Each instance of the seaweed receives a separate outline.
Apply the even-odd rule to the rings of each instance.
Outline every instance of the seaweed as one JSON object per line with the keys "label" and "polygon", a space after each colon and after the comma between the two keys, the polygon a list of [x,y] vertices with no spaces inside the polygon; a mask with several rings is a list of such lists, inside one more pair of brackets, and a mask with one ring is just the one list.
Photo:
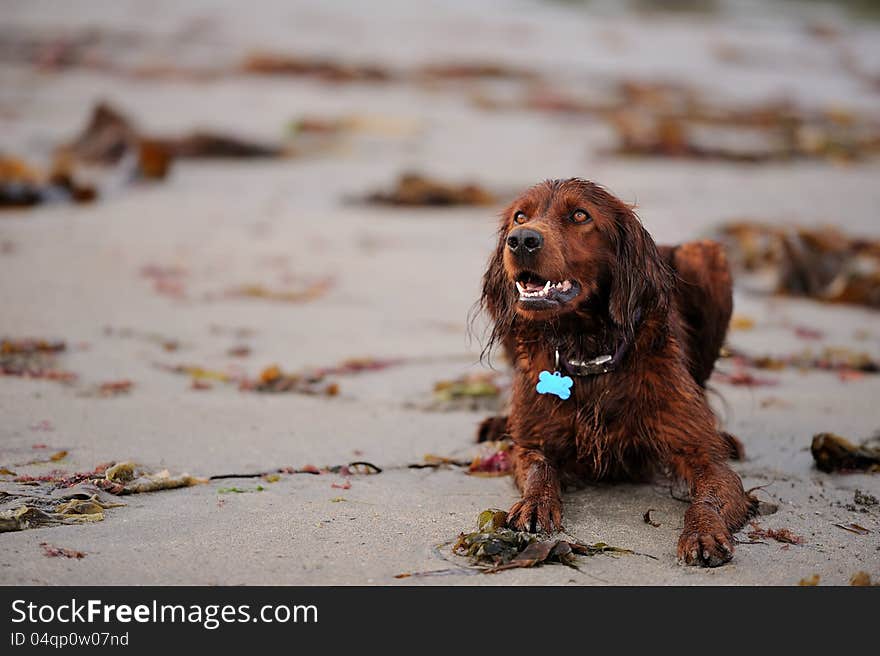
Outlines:
{"label": "seaweed", "polygon": [[19,158],[0,155],[0,210],[31,207],[48,203],[59,202],[90,203],[97,199],[97,191],[92,186],[79,182],[74,174],[70,161],[63,157],[57,157],[47,172],[38,171]]}
{"label": "seaweed", "polygon": [[337,396],[339,392],[339,384],[334,382],[326,382],[324,376],[307,373],[297,373],[283,372],[276,364],[264,369],[257,380],[246,380],[241,382],[240,389],[266,393],[277,393],[294,392],[309,395]]}
{"label": "seaweed", "polygon": [[486,404],[483,402],[487,399],[491,403],[496,401],[501,392],[501,388],[496,381],[497,374],[480,372],[472,374],[468,374],[452,380],[442,380],[435,383],[433,393],[434,400],[438,403],[465,405],[476,409]]}
{"label": "seaweed", "polygon": [[811,452],[817,468],[824,472],[853,472],[858,471],[875,472],[880,471],[880,448],[875,448],[865,445],[859,446],[840,436],[833,433],[819,433],[813,437],[811,445]]}
{"label": "seaweed", "polygon": [[415,72],[416,79],[426,82],[451,82],[495,80],[531,81],[538,78],[537,74],[533,71],[511,67],[500,63],[470,61],[472,62],[440,63],[425,65]]}
{"label": "seaweed", "polygon": [[421,408],[430,411],[486,411],[493,412],[499,410],[502,404],[502,396],[505,386],[498,372],[477,372],[468,373],[453,379],[446,379],[435,382],[430,401],[420,404]]}
{"label": "seaweed", "polygon": [[835,227],[774,226],[754,221],[741,220],[721,225],[717,236],[725,245],[734,267],[741,272],[770,272],[775,280],[774,286],[776,293],[794,296],[807,297],[821,302],[855,304],[876,308],[880,306],[880,240],[852,236]]}
{"label": "seaweed", "polygon": [[730,382],[729,378],[745,381],[759,380],[768,385],[773,379],[756,378],[740,368],[747,367],[772,371],[779,371],[787,369],[794,369],[802,372],[814,370],[821,371],[836,372],[841,379],[847,380],[854,376],[880,373],[880,362],[866,352],[840,347],[827,347],[817,352],[810,349],[788,355],[751,355],[734,348],[725,348],[724,357],[731,360],[739,369],[736,374],[721,375],[721,379]]}
{"label": "seaweed", "polygon": [[236,478],[263,478],[271,483],[280,479],[279,474],[308,474],[312,475],[335,474],[342,476],[365,475],[380,474],[383,470],[378,466],[368,461],[354,461],[347,464],[341,465],[325,466],[321,468],[308,464],[300,468],[296,468],[288,466],[266,472],[221,474],[210,476],[207,480],[218,480]]}
{"label": "seaweed", "polygon": [[441,456],[433,454],[425,454],[423,457],[423,462],[417,463],[412,463],[406,466],[410,469],[436,469],[454,467],[469,467],[472,461],[464,460],[446,456]]}
{"label": "seaweed", "polygon": [[325,295],[333,287],[333,280],[326,278],[308,282],[296,288],[279,289],[271,288],[261,284],[248,284],[228,289],[226,294],[231,297],[254,298],[280,302],[297,303],[312,301]]}
{"label": "seaweed", "polygon": [[100,398],[109,398],[129,394],[134,387],[134,382],[130,380],[125,379],[123,380],[115,380],[97,384],[92,390],[81,393],[82,396],[92,396]]}
{"label": "seaweed", "polygon": [[872,583],[871,577],[867,572],[863,571],[859,571],[853,575],[850,579],[850,586],[860,587],[875,586],[879,584]]}
{"label": "seaweed", "polygon": [[736,386],[757,387],[774,386],[778,384],[777,380],[772,378],[756,376],[744,370],[738,370],[733,373],[729,373],[721,371],[716,371],[713,378],[720,382]]}
{"label": "seaweed", "polygon": [[241,488],[236,486],[219,488],[217,491],[218,494],[228,494],[232,493],[237,494],[241,494],[257,492],[261,492],[265,490],[264,486],[258,485],[252,489]]}
{"label": "seaweed", "polygon": [[611,82],[603,92],[577,95],[554,88],[545,81],[527,86],[519,97],[499,99],[480,94],[473,99],[481,108],[490,110],[525,109],[547,113],[594,118],[608,123],[617,139],[611,153],[616,155],[757,164],[811,160],[850,162],[866,159],[880,152],[880,127],[874,117],[832,107],[813,111],[785,101],[770,101],[745,105],[723,105],[716,100],[717,94],[708,94],[688,84],[621,79]]}
{"label": "seaweed", "polygon": [[79,135],[60,149],[61,153],[83,162],[108,166],[124,165],[132,167],[132,176],[149,180],[161,180],[167,176],[174,161],[180,159],[278,158],[286,155],[287,151],[280,146],[258,143],[236,137],[211,132],[197,131],[178,137],[158,137],[143,134],[127,116],[107,103],[99,103],[94,108],[85,126]]}
{"label": "seaweed", "polygon": [[82,483],[70,488],[65,488],[56,483],[44,482],[37,484],[31,482],[17,486],[8,486],[0,495],[0,532],[16,531],[56,525],[94,522],[104,520],[104,510],[125,505],[115,502],[97,486],[90,483]]}
{"label": "seaweed", "polygon": [[535,534],[512,530],[506,527],[507,513],[496,509],[489,509],[479,513],[476,532],[460,534],[452,549],[455,554],[468,557],[473,566],[486,573],[495,573],[509,569],[533,567],[547,563],[559,563],[578,570],[576,556],[593,556],[599,554],[634,554],[631,550],[608,545],[604,543],[586,544],[576,540],[547,539]]}
{"label": "seaweed", "polygon": [[70,473],[56,470],[41,476],[19,476],[8,483],[4,482],[4,489],[0,491],[0,532],[63,524],[102,521],[104,517],[104,510],[124,505],[115,501],[114,496],[151,492],[195,485],[208,481],[185,474],[173,476],[166,470],[152,472],[129,462],[99,464],[93,471]]}
{"label": "seaweed", "polygon": [[43,548],[43,554],[47,557],[62,557],[70,559],[81,559],[88,555],[84,552],[68,548],[54,546],[46,542],[42,542],[38,545]]}
{"label": "seaweed", "polygon": [[99,481],[103,488],[115,494],[132,494],[187,487],[199,484],[206,483],[208,479],[195,477],[188,474],[171,475],[167,469],[156,472],[148,472],[131,462],[122,462],[114,465],[106,470],[105,477],[106,485]]}
{"label": "seaweed", "polygon": [[484,442],[481,446],[481,451],[474,458],[468,467],[468,474],[479,476],[504,476],[512,474],[513,468],[513,457],[511,453],[513,443],[508,439],[495,442]]}
{"label": "seaweed", "polygon": [[497,202],[496,196],[479,185],[471,182],[460,185],[444,182],[416,173],[404,173],[399,178],[395,186],[389,191],[377,191],[365,196],[365,202],[372,204],[417,207],[482,206],[492,205]]}
{"label": "seaweed", "polygon": [[[59,450],[48,454],[44,457],[34,458],[26,461],[13,463],[9,466],[14,467],[22,467],[34,465],[54,463],[62,460],[68,456],[68,450]],[[42,449],[49,448],[45,445],[39,444],[32,447],[34,449]],[[4,471],[8,475],[16,475],[7,469]]]}
{"label": "seaweed", "polygon": [[17,531],[66,523],[71,523],[73,522],[57,515],[43,511],[39,509],[23,505],[11,510],[0,510],[0,533],[5,532]]}
{"label": "seaweed", "polygon": [[820,579],[821,578],[819,574],[814,574],[810,576],[803,578],[799,581],[798,585],[807,587],[818,586]]}
{"label": "seaweed", "polygon": [[776,529],[766,529],[762,528],[755,522],[749,522],[752,529],[747,535],[750,540],[771,539],[782,543],[800,545],[804,544],[805,540],[803,537],[786,528]]}
{"label": "seaweed", "polygon": [[0,376],[10,376],[51,380],[68,383],[76,380],[77,375],[71,372],[59,368],[57,356],[67,350],[66,342],[60,341],[52,341],[41,339],[27,338],[23,339],[3,338],[0,341]]}
{"label": "seaweed", "polygon": [[223,371],[185,364],[171,365],[156,363],[157,367],[169,372],[191,376],[193,389],[211,389],[207,383],[213,382],[237,384],[240,391],[267,393],[296,393],[310,395],[335,396],[339,394],[339,383],[330,378],[383,370],[387,368],[404,363],[403,359],[351,358],[331,366],[306,368],[299,371],[284,371],[279,365],[271,365],[264,368],[256,378],[251,378],[237,370]]}
{"label": "seaweed", "polygon": [[278,158],[283,157],[289,152],[280,146],[261,143],[217,133],[201,131],[196,131],[177,138],[167,138],[146,142],[153,144],[158,150],[164,150],[171,158],[182,159],[233,159]]}
{"label": "seaweed", "polygon": [[256,52],[247,56],[241,65],[241,71],[250,74],[312,78],[325,82],[341,83],[346,82],[385,82],[393,79],[394,73],[376,65],[345,62],[324,58],[301,55]]}

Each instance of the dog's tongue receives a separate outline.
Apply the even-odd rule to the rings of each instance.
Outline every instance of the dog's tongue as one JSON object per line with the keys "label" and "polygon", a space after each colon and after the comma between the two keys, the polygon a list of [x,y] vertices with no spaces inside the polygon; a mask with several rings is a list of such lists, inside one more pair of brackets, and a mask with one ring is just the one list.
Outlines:
{"label": "dog's tongue", "polygon": [[533,282],[525,282],[524,285],[525,290],[529,292],[533,292],[542,290],[544,288],[544,284],[541,284]]}

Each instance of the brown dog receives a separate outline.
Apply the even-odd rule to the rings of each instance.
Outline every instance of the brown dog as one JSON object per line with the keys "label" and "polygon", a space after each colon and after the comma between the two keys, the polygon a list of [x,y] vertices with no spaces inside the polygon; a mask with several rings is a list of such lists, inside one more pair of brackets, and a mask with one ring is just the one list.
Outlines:
{"label": "brown dog", "polygon": [[658,249],[630,207],[594,183],[578,179],[546,181],[526,191],[503,213],[497,246],[483,279],[482,302],[494,321],[489,347],[500,342],[512,357],[515,370],[509,418],[492,418],[482,426],[483,436],[508,432],[514,441],[515,479],[523,498],[510,509],[507,522],[516,529],[553,531],[562,527],[562,485],[618,479],[643,480],[659,470],[687,484],[691,497],[677,551],[681,561],[715,567],[731,559],[734,550],[732,533],[740,529],[753,512],[757,501],[744,492],[740,478],[725,463],[741,449],[736,439],[719,431],[703,390],[722,345],[732,310],[731,278],[721,246],[707,240]]}

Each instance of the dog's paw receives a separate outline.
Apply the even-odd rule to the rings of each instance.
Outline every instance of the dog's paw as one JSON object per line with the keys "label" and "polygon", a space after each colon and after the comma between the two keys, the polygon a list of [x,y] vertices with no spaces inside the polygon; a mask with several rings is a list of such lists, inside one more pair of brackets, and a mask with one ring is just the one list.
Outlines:
{"label": "dog's paw", "polygon": [[699,565],[705,567],[717,567],[724,564],[732,559],[734,550],[732,537],[726,529],[721,527],[711,532],[690,531],[686,529],[679,539],[678,548],[678,555],[679,561],[691,565]]}
{"label": "dog's paw", "polygon": [[528,496],[514,504],[508,513],[507,520],[508,527],[516,530],[534,533],[540,532],[551,533],[562,529],[562,504],[558,497],[552,496]]}

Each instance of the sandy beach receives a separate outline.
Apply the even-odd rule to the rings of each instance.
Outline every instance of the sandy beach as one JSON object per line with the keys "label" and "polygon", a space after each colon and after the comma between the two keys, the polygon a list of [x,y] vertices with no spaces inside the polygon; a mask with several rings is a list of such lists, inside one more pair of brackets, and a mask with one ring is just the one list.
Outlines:
{"label": "sandy beach", "polygon": [[[718,12],[655,14],[605,4],[508,1],[438,3],[272,2],[78,2],[75,9],[49,2],[4,2],[0,24],[0,56],[0,152],[46,166],[54,147],[77,136],[100,100],[129,116],[145,134],[180,135],[201,128],[266,143],[289,143],[292,124],[307,118],[348,121],[338,134],[294,141],[290,158],[176,160],[166,180],[122,183],[111,174],[96,175],[100,197],[88,205],[63,202],[0,211],[0,338],[64,340],[57,366],[76,375],[72,383],[0,375],[0,468],[0,492],[9,493],[15,477],[91,471],[100,463],[134,462],[148,470],[204,477],[275,472],[277,476],[221,479],[178,489],[120,496],[103,520],[0,533],[0,584],[596,585],[793,585],[818,573],[821,585],[846,585],[859,570],[880,581],[880,505],[855,504],[856,490],[880,497],[879,473],[824,473],[814,468],[811,437],[826,430],[861,442],[880,429],[880,375],[808,370],[753,371],[773,384],[740,385],[715,377],[710,397],[726,428],[744,441],[747,458],[733,465],[746,486],[779,509],[756,520],[763,529],[787,528],[803,538],[801,545],[751,539],[741,531],[734,561],[714,570],[678,565],[674,549],[686,506],[666,485],[598,485],[564,495],[566,532],[588,543],[605,542],[639,554],[582,558],[577,571],[557,564],[484,575],[451,553],[450,543],[487,508],[508,509],[517,497],[511,478],[474,476],[463,466],[412,468],[434,455],[467,462],[479,452],[474,430],[490,410],[436,405],[435,383],[493,370],[480,360],[486,317],[468,326],[502,206],[520,190],[544,178],[579,176],[597,181],[631,203],[658,244],[711,236],[726,221],[749,219],[775,225],[836,225],[853,235],[880,239],[880,157],[844,162],[829,157],[752,163],[707,159],[618,156],[614,129],[602,118],[515,107],[524,85],[511,77],[415,81],[406,75],[427,65],[482,62],[525,71],[586,101],[602,102],[620,79],[691,85],[719,105],[788,100],[809,112],[832,108],[880,119],[880,25],[824,3],[757,13],[750,4],[723,3]],[[880,316],[875,309],[765,294],[739,283],[729,347],[758,356],[842,347],[880,357]],[[377,65],[406,79],[337,82],[305,76],[220,74],[256,51],[303,55]],[[364,195],[390,188],[406,170],[490,190],[496,201],[482,206],[394,207],[364,203]],[[338,365],[353,358],[369,359],[375,370],[328,375],[339,394],[261,393],[239,387],[275,364],[285,372]],[[86,64],[39,66],[19,54],[22,40],[43,44],[99,33],[92,57],[110,53],[121,70]],[[284,473],[358,462],[374,463],[382,473]],[[46,557],[42,543],[83,552],[83,558]],[[115,380],[132,384],[117,395],[100,386]],[[722,375],[738,370],[729,358],[717,366]],[[496,358],[497,384],[505,384],[504,362]],[[849,65],[874,74],[873,87]]]}

